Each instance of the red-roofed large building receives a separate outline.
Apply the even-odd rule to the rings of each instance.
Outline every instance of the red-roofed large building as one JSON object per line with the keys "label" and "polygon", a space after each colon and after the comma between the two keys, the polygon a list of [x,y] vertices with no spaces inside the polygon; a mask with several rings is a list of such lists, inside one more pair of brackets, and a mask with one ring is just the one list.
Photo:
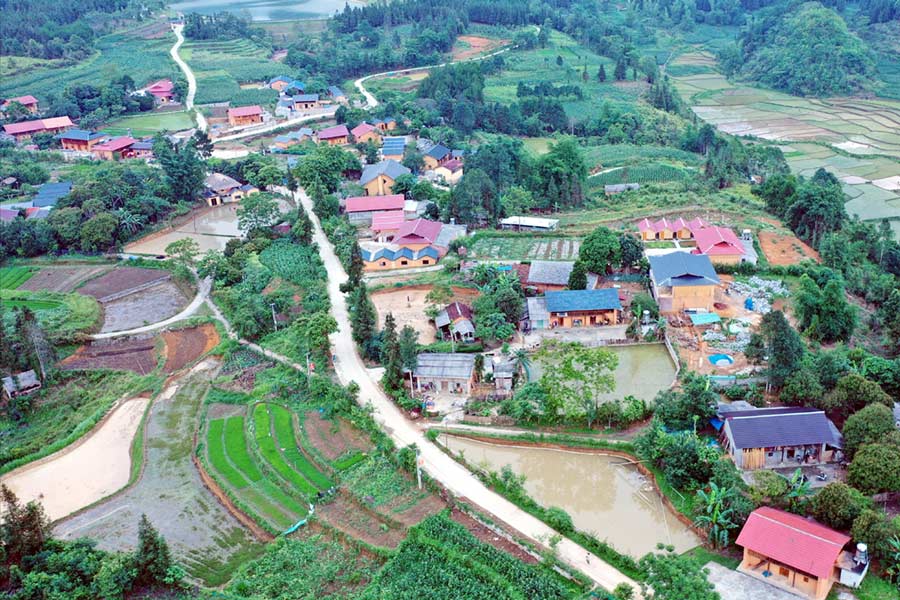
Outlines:
{"label": "red-roofed large building", "polygon": [[158,103],[165,104],[172,102],[174,99],[174,85],[172,81],[168,79],[162,79],[147,86],[146,91],[153,96]]}
{"label": "red-roofed large building", "polygon": [[138,140],[128,136],[120,136],[112,139],[100,144],[94,145],[91,151],[98,158],[102,160],[112,160],[125,158],[128,154],[130,149]]}
{"label": "red-roofed large building", "polygon": [[645,218],[638,223],[638,227],[643,241],[680,239],[681,240],[693,239],[695,231],[709,226],[707,223],[698,217],[691,220],[686,220],[682,218],[668,219],[665,217],[653,222]]}
{"label": "red-roofed large building", "polygon": [[44,133],[59,133],[68,129],[74,125],[68,116],[50,118],[3,125],[5,133],[14,137],[17,142],[29,139],[35,134]]}
{"label": "red-roofed large building", "polygon": [[712,262],[723,264],[736,264],[740,263],[745,253],[744,246],[732,230],[724,227],[713,226],[699,229],[693,231],[693,236],[698,246],[692,252],[696,254],[706,254]]}
{"label": "red-roofed large building", "polygon": [[403,211],[405,203],[404,195],[400,194],[394,194],[392,195],[385,195],[350,197],[346,199],[345,206],[345,211],[350,222],[359,225],[367,225],[372,223],[374,216],[379,213],[387,211]]}
{"label": "red-roofed large building", "polygon": [[231,126],[242,126],[262,123],[262,111],[261,107],[257,105],[231,108],[227,111],[228,121]]}
{"label": "red-roofed large building", "polygon": [[372,218],[371,229],[376,240],[381,243],[387,243],[391,242],[396,238],[399,231],[402,226],[406,221],[404,210],[393,210],[375,213]]}
{"label": "red-roofed large building", "polygon": [[37,114],[39,111],[39,102],[33,95],[26,95],[25,96],[15,97],[4,100],[0,106],[0,110],[5,111],[12,103],[17,102],[32,114]]}
{"label": "red-roofed large building", "polygon": [[809,519],[763,505],[752,512],[735,542],[744,549],[743,559],[737,570],[795,594],[815,600],[825,600],[835,581],[841,581],[855,587],[860,583],[868,567],[868,560],[864,551],[855,555],[843,550],[852,538]]}
{"label": "red-roofed large building", "polygon": [[326,143],[330,145],[344,145],[349,143],[350,132],[345,125],[338,125],[322,129],[316,133],[316,140],[321,143]]}

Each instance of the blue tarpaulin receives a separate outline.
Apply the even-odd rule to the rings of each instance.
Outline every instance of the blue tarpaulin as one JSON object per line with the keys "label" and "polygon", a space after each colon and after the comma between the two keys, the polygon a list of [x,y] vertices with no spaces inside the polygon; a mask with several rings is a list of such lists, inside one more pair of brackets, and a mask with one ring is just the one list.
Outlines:
{"label": "blue tarpaulin", "polygon": [[710,423],[714,428],[715,430],[719,431],[723,427],[724,423],[723,421],[717,418],[712,418],[711,420],[710,418]]}
{"label": "blue tarpaulin", "polygon": [[718,314],[710,312],[711,313],[698,313],[689,315],[691,319],[693,325],[709,325],[721,322],[721,319]]}

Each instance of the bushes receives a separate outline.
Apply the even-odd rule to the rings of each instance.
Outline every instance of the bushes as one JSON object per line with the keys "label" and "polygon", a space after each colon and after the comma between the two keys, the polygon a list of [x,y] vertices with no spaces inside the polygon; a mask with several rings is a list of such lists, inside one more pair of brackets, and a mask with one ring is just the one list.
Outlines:
{"label": "bushes", "polygon": [[818,492],[812,500],[812,513],[815,518],[825,524],[836,529],[844,530],[849,529],[860,514],[870,506],[870,502],[862,493],[842,482],[832,482]]}
{"label": "bushes", "polygon": [[546,509],[545,514],[545,520],[549,526],[563,534],[568,534],[574,531],[574,525],[571,517],[566,511],[561,508],[553,506]]}

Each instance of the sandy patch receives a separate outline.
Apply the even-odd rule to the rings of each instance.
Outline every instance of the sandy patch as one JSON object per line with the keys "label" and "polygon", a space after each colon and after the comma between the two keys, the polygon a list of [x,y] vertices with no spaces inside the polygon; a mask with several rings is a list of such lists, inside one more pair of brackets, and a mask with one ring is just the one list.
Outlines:
{"label": "sandy patch", "polygon": [[[426,344],[436,341],[436,333],[433,324],[425,313],[425,309],[430,305],[425,299],[432,286],[416,286],[404,288],[393,288],[373,293],[371,299],[378,315],[379,328],[384,327],[384,319],[388,313],[392,313],[396,321],[398,332],[405,325],[411,325],[419,334],[419,343]],[[449,302],[458,301],[468,304],[477,296],[478,292],[472,289],[459,287],[453,287],[454,296]]]}
{"label": "sandy patch", "polygon": [[857,150],[866,150],[871,149],[871,146],[864,144],[847,140],[843,142],[833,144],[834,147],[845,151],[851,152]]}
{"label": "sandy patch", "polygon": [[121,403],[95,430],[88,434],[83,442],[72,447],[64,449],[32,465],[28,465],[3,477],[1,481],[12,489],[23,503],[33,500],[41,501],[50,519],[57,520],[106,497],[127,485],[131,470],[130,447],[149,399],[143,398],[134,398]]}
{"label": "sandy patch", "polygon": [[770,263],[777,266],[784,266],[798,264],[803,260],[812,259],[819,263],[819,257],[816,251],[792,234],[782,234],[764,231],[760,231],[758,236],[761,249]]}

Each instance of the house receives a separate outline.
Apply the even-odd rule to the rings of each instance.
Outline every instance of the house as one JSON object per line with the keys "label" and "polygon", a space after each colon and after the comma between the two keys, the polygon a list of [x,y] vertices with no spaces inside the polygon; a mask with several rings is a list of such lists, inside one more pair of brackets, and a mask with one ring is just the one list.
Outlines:
{"label": "house", "polygon": [[446,252],[453,239],[465,234],[465,226],[449,225],[423,219],[417,219],[402,222],[388,245],[363,242],[361,246],[364,269],[369,271],[421,267],[435,265]]}
{"label": "house", "polygon": [[698,246],[692,252],[696,254],[703,254],[709,256],[711,261],[722,264],[737,264],[743,261],[745,250],[742,243],[730,228],[712,226],[691,231]]}
{"label": "house", "polygon": [[513,216],[500,220],[501,229],[517,231],[532,231],[545,232],[556,231],[560,220],[525,216]]}
{"label": "house", "polygon": [[383,160],[390,160],[401,161],[404,156],[406,144],[406,139],[403,137],[384,137],[381,154]]}
{"label": "house", "polygon": [[527,317],[526,315],[526,330],[542,330],[550,327],[550,316],[546,305],[546,301],[544,297],[530,297],[526,299]]}
{"label": "house", "polygon": [[695,312],[712,311],[714,307],[715,297],[720,281],[709,258],[705,255],[696,255],[683,252],[673,252],[668,254],[649,257],[651,290],[662,312],[677,312],[684,311]]}
{"label": "house", "polygon": [[61,147],[65,150],[81,152],[90,152],[94,146],[106,138],[106,134],[79,129],[69,129],[69,130],[55,136],[60,141]]}
{"label": "house", "polygon": [[393,185],[397,178],[403,175],[411,173],[410,169],[393,160],[386,160],[372,165],[367,165],[364,169],[359,182],[365,189],[367,195],[374,196],[392,194],[393,190]]}
{"label": "house", "polygon": [[442,309],[435,318],[435,325],[442,339],[447,340],[453,340],[459,342],[471,342],[475,340],[475,330],[472,318],[472,311],[470,307],[459,302],[455,302]]}
{"label": "house", "polygon": [[311,140],[314,134],[311,128],[302,128],[296,131],[276,136],[274,142],[274,146],[280,149],[286,149],[307,140]]}
{"label": "house", "polygon": [[32,200],[32,207],[42,208],[54,207],[60,199],[69,194],[72,189],[72,181],[61,181],[53,183],[45,183],[39,186],[36,194]]}
{"label": "house", "polygon": [[103,143],[95,145],[91,151],[96,157],[102,160],[113,160],[125,158],[128,154],[131,147],[137,140],[129,136],[121,136],[109,140]]}
{"label": "house", "polygon": [[405,200],[403,194],[395,194],[393,195],[361,196],[347,198],[345,204],[345,212],[350,222],[354,224],[371,224],[374,216],[379,213],[386,212],[402,211],[405,204]]}
{"label": "house", "polygon": [[581,327],[618,324],[622,308],[617,289],[605,288],[604,289],[555,291],[548,292],[543,296],[549,317],[549,327],[554,328]]}
{"label": "house", "polygon": [[321,130],[316,134],[316,138],[319,143],[323,142],[332,145],[345,145],[349,143],[349,137],[350,133],[346,125],[340,125],[329,127]]}
{"label": "house", "polygon": [[543,293],[549,291],[558,291],[567,288],[569,277],[574,267],[574,261],[533,261],[530,266],[526,280],[523,285],[535,288],[538,292]]}
{"label": "house", "polygon": [[39,102],[33,95],[26,95],[24,96],[9,98],[3,101],[0,105],[0,111],[6,111],[12,103],[18,103],[29,112],[33,114],[38,114],[39,110]]}
{"label": "house", "polygon": [[228,109],[227,114],[229,126],[243,126],[262,123],[262,108],[258,105],[247,106],[232,108]]}
{"label": "house", "polygon": [[427,391],[456,393],[461,394],[470,394],[474,384],[475,366],[475,354],[443,353],[422,353],[417,356],[417,363],[413,373],[413,386],[419,392]]}
{"label": "house", "polygon": [[485,363],[486,370],[490,372],[493,378],[495,393],[501,396],[508,396],[512,394],[513,390],[513,384],[517,368],[515,360],[510,360],[495,356],[490,360]]}
{"label": "house", "polygon": [[435,144],[430,149],[425,152],[423,157],[425,170],[432,170],[445,163],[451,159],[452,155],[452,150],[440,144]]}
{"label": "house", "polygon": [[276,76],[269,80],[268,87],[279,92],[283,92],[288,89],[291,88],[297,89],[302,91],[304,89],[304,85],[300,82],[293,80],[293,78],[286,76]]}
{"label": "house", "polygon": [[287,97],[288,98],[281,98],[277,101],[274,113],[276,117],[290,117],[293,111],[293,102],[291,98]]}
{"label": "house", "polygon": [[320,103],[319,94],[300,94],[292,96],[293,108],[295,110],[307,110],[320,107]]}
{"label": "house", "polygon": [[834,424],[830,421],[822,410],[803,407],[778,407],[774,408],[756,408],[722,413],[721,435],[723,447],[738,468],[745,470],[796,466],[810,464],[822,464],[832,461],[836,450],[842,448],[842,438]]}
{"label": "house", "polygon": [[44,133],[55,134],[66,130],[70,128],[74,125],[68,116],[63,116],[22,122],[3,125],[5,134],[12,136],[18,142],[30,139],[34,134]]}
{"label": "house", "polygon": [[15,375],[2,378],[2,386],[3,398],[10,400],[17,397],[30,394],[41,388],[41,383],[34,370],[29,370]]}
{"label": "house", "polygon": [[377,119],[372,121],[376,128],[383,132],[392,131],[396,128],[397,124],[396,120],[392,118],[387,118],[383,119]]}
{"label": "house", "polygon": [[258,188],[248,184],[243,185],[234,179],[226,175],[219,173],[212,173],[205,178],[204,185],[205,185],[204,196],[209,206],[217,206],[226,203],[238,202],[243,198],[251,194],[259,192]]}
{"label": "house", "polygon": [[825,600],[834,583],[838,581],[857,588],[868,570],[868,552],[865,544],[858,544],[855,554],[843,549],[852,541],[849,536],[831,529],[813,520],[767,506],[763,506],[751,512],[735,543],[743,548],[743,558],[738,568],[740,572],[791,593],[812,600]]}
{"label": "house", "polygon": [[370,228],[377,242],[384,243],[391,243],[397,236],[401,227],[406,220],[405,212],[401,210],[393,210],[374,213],[372,219]]}
{"label": "house", "polygon": [[665,240],[671,240],[675,239],[684,240],[694,239],[694,232],[710,226],[699,217],[690,220],[686,220],[680,217],[675,219],[668,219],[664,217],[652,223],[647,217],[638,223],[638,227],[642,241]]}
{"label": "house", "polygon": [[168,79],[162,79],[147,86],[146,91],[154,97],[157,103],[162,104],[167,104],[174,101],[174,85],[172,81]]}
{"label": "house", "polygon": [[401,226],[394,241],[395,244],[412,248],[417,249],[432,245],[438,242],[443,227],[442,223],[425,219],[414,219],[416,220],[405,221]]}
{"label": "house", "polygon": [[381,138],[379,130],[375,126],[365,122],[362,122],[351,130],[350,132],[357,143],[364,143],[371,141],[375,143],[379,142]]}
{"label": "house", "polygon": [[433,246],[429,246],[416,250],[410,248],[394,246],[371,248],[365,245],[361,245],[361,254],[364,264],[364,270],[368,271],[423,267],[437,264],[441,257],[441,252]]}
{"label": "house", "polygon": [[28,220],[36,219],[37,220],[41,220],[46,219],[49,215],[51,208],[32,207],[25,209],[25,219]]}
{"label": "house", "polygon": [[462,161],[454,158],[433,169],[434,174],[439,178],[443,179],[446,183],[452,185],[457,183],[462,177],[464,173]]}
{"label": "house", "polygon": [[348,98],[340,88],[336,86],[328,86],[327,91],[329,97],[335,102],[343,104],[348,104]]}
{"label": "house", "polygon": [[15,189],[20,189],[20,183],[17,178],[12,176],[8,176],[0,180],[0,187],[4,188]]}
{"label": "house", "polygon": [[153,142],[150,140],[142,140],[136,142],[129,148],[128,157],[131,158],[138,158],[149,159],[153,157]]}
{"label": "house", "polygon": [[621,193],[627,191],[634,191],[640,189],[640,184],[636,183],[624,183],[620,184],[608,184],[604,186],[604,191],[606,195],[613,195]]}

